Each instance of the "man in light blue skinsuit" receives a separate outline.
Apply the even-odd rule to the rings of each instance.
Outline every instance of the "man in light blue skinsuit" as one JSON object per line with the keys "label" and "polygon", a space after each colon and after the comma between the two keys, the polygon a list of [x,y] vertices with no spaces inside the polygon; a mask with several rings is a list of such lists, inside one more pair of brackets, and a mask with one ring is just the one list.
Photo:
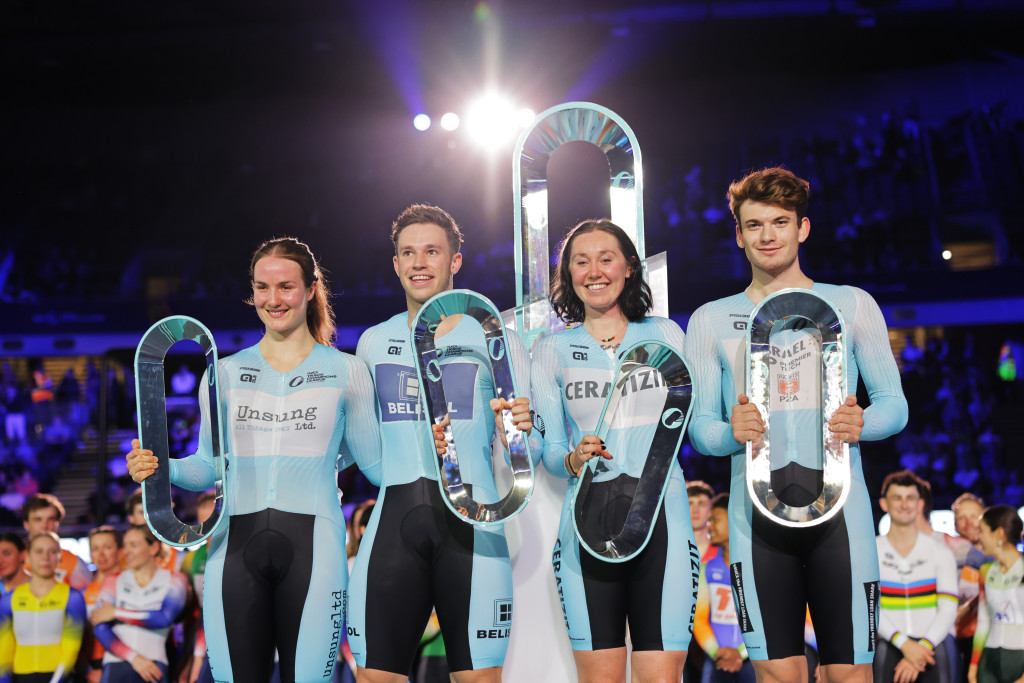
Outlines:
{"label": "man in light blue skinsuit", "polygon": [[[879,573],[870,502],[861,467],[859,441],[882,439],[899,432],[907,421],[907,407],[883,317],[875,301],[861,289],[815,283],[799,268],[799,246],[809,236],[810,220],[805,216],[810,184],[782,168],[770,168],[751,174],[729,187],[730,206],[736,220],[736,241],[752,265],[752,284],[742,293],[703,305],[692,315],[686,335],[686,356],[694,375],[695,407],[689,430],[692,444],[700,453],[732,457],[730,512],[731,566],[734,595],[745,644],[760,681],[786,683],[808,680],[803,648],[805,610],[809,606],[817,635],[823,681],[870,681],[876,630]],[[753,509],[746,483],[745,442],[759,438],[766,428],[757,409],[745,394],[745,348],[748,318],[757,304],[769,295],[784,288],[808,288],[828,299],[840,312],[845,324],[845,366],[851,393],[862,376],[871,402],[866,410],[850,395],[829,421],[831,432],[849,444],[851,479],[849,496],[842,510],[828,522],[809,528],[791,528],[775,523]],[[800,427],[805,411],[782,411],[779,418],[793,427],[782,443],[773,436],[772,483],[781,494],[809,501],[817,497],[818,473],[801,454],[817,453],[819,434]],[[778,378],[797,399],[810,400],[798,392],[810,390],[815,382],[799,382],[796,374],[804,372],[800,355],[790,355],[791,377]],[[782,356],[796,349],[778,348]]]}
{"label": "man in light blue skinsuit", "polygon": [[[412,205],[397,218],[391,230],[396,252],[394,265],[406,295],[407,309],[363,333],[356,354],[366,362],[374,381],[383,452],[381,490],[352,570],[348,600],[348,637],[361,683],[404,681],[433,606],[436,610],[452,675],[457,683],[499,681],[509,636],[512,613],[512,574],[508,548],[502,527],[474,527],[450,511],[442,499],[437,478],[435,446],[422,414],[416,368],[416,351],[410,344],[410,326],[423,304],[435,295],[452,288],[454,274],[461,268],[461,233],[451,216],[436,206]],[[498,499],[491,467],[491,445],[496,423],[489,403],[495,395],[480,324],[470,316],[451,316],[439,325],[437,343],[452,429],[459,448],[461,472],[475,500],[489,503]],[[519,336],[510,330],[506,339],[519,391],[529,388],[529,356]],[[524,396],[513,410],[513,420],[529,419],[529,405]]]}

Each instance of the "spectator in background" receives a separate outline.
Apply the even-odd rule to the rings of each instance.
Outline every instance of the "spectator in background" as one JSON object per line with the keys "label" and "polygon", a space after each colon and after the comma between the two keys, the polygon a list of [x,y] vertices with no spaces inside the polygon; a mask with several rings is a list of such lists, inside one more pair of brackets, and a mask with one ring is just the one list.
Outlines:
{"label": "spectator in background", "polygon": [[24,383],[17,382],[7,386],[5,390],[6,413],[5,418],[5,433],[9,443],[16,444],[23,442],[26,438],[27,414],[31,404],[31,398],[27,387]]}
{"label": "spectator in background", "polygon": [[1012,683],[1024,676],[1024,611],[1020,610],[1024,602],[1024,562],[1017,548],[1024,526],[1016,510],[1008,505],[998,505],[987,508],[982,515],[980,536],[983,551],[996,559],[981,568],[977,630],[975,634],[973,652],[968,674],[969,683]]}
{"label": "spectator in background", "polygon": [[134,526],[125,533],[124,540],[126,568],[120,574],[107,576],[101,587],[97,606],[89,616],[97,635],[105,648],[103,681],[110,683],[129,683],[141,679],[153,683],[167,681],[168,661],[165,645],[170,629],[184,607],[188,592],[187,578],[182,574],[161,568],[156,564],[161,545],[147,526]]}
{"label": "spectator in background", "polygon": [[691,521],[693,525],[696,542],[701,558],[708,551],[711,544],[710,535],[710,523],[712,511],[712,500],[715,495],[713,488],[703,481],[696,480],[687,483],[687,491]]}
{"label": "spectator in background", "polygon": [[80,386],[73,368],[68,368],[57,389],[56,394],[57,403],[73,403],[78,401],[80,397]]}
{"label": "spectator in background", "polygon": [[880,569],[880,603],[877,647],[874,660],[874,680],[880,683],[945,683],[950,681],[950,659],[944,642],[952,630],[956,615],[957,579],[955,558],[947,546],[918,529],[919,518],[924,507],[924,483],[911,472],[904,470],[888,474],[882,485],[881,509],[890,515],[891,525],[887,534],[876,538]]}
{"label": "spectator in background", "polygon": [[967,491],[958,497],[951,506],[955,516],[955,526],[960,538],[968,542],[971,549],[962,557],[954,550],[960,570],[958,587],[959,591],[959,606],[955,625],[956,647],[958,658],[958,673],[956,681],[967,681],[967,670],[971,660],[973,643],[977,625],[980,575],[981,566],[992,559],[980,549],[980,521],[984,508],[982,499]]}
{"label": "spectator in background", "polygon": [[[709,525],[712,509],[712,499],[715,493],[711,486],[701,480],[695,480],[688,483],[686,488],[688,497],[690,516],[694,531],[695,540],[698,547],[699,557],[704,558],[711,545],[709,534]],[[701,673],[704,668],[705,652],[697,638],[692,638],[688,648],[688,653],[684,667],[684,682],[689,683],[701,680]]]}
{"label": "spectator in background", "polygon": [[[59,500],[51,494],[41,493],[30,497],[25,503],[22,509],[23,525],[30,539],[44,532],[56,533],[65,515],[64,507]],[[83,560],[66,549],[61,549],[62,557],[55,573],[56,579],[63,582],[80,591],[84,590],[92,580],[91,573]]]}
{"label": "spectator in background", "polygon": [[703,557],[694,624],[694,638],[711,659],[710,683],[755,683],[755,673],[747,655],[740,628],[732,592],[730,568],[728,516],[729,494],[721,493],[713,498],[709,524],[711,545]]}
{"label": "spectator in background", "polygon": [[982,550],[980,534],[980,527],[981,517],[984,511],[984,504],[981,498],[969,492],[965,492],[958,497],[951,506],[955,516],[955,527],[958,534],[970,541],[975,548]]}
{"label": "spectator in background", "polygon": [[[98,606],[98,600],[101,587],[106,578],[118,574],[120,566],[122,547],[122,534],[112,526],[100,526],[89,531],[89,539],[91,560],[96,567],[95,577],[84,592],[87,613],[91,615],[92,611]],[[88,683],[100,683],[102,675],[102,661],[105,651],[90,627],[86,641],[88,648]]]}
{"label": "spectator in background", "polygon": [[[208,539],[203,545],[186,555],[180,569],[188,578],[191,583],[198,612],[196,620],[195,636],[192,640],[192,654],[188,669],[188,676],[183,683],[214,683],[207,655],[207,645],[202,611],[204,582],[210,540]],[[213,513],[215,509],[216,495],[210,491],[200,497],[197,503],[197,521],[203,524]],[[186,644],[190,641],[186,637]]]}
{"label": "spectator in background", "polygon": [[21,536],[8,532],[0,535],[0,597],[8,596],[15,588],[29,581],[29,575],[25,569],[25,565],[27,549]]}
{"label": "spectator in background", "polygon": [[[146,526],[147,522],[145,515],[141,489],[137,489],[129,498],[125,506],[126,514],[126,521],[133,526]],[[158,566],[175,572],[180,566],[183,558],[182,553],[173,547],[161,542],[161,550],[157,558]]]}
{"label": "spectator in background", "polygon": [[56,575],[61,562],[61,549],[58,535],[50,531],[43,531],[29,541],[28,554],[33,567],[30,581],[19,586],[0,603],[0,682],[9,683],[12,672],[16,681],[65,681],[73,671],[81,644],[86,613],[84,601],[80,592],[61,582]]}

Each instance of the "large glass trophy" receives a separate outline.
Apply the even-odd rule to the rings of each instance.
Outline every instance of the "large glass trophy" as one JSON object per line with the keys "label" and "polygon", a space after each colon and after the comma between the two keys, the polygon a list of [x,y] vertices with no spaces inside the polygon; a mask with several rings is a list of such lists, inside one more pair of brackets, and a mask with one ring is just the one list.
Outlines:
{"label": "large glass trophy", "polygon": [[488,298],[469,290],[452,290],[435,295],[423,305],[415,318],[411,331],[413,345],[416,350],[420,394],[428,424],[445,424],[446,453],[435,458],[443,500],[453,512],[470,523],[483,526],[503,523],[515,517],[526,505],[533,491],[534,474],[528,439],[513,425],[510,410],[503,410],[502,426],[509,453],[509,464],[512,480],[511,488],[499,501],[491,503],[479,501],[472,496],[464,483],[451,421],[449,413],[449,404],[445,394],[442,365],[437,351],[435,336],[441,321],[450,316],[465,315],[477,321],[483,331],[487,365],[490,369],[496,397],[507,400],[511,404],[517,396],[528,395],[528,387],[516,387],[502,316]]}
{"label": "large glass trophy", "polygon": [[608,562],[626,562],[643,550],[649,540],[667,488],[672,464],[680,447],[691,410],[692,387],[689,369],[681,353],[662,342],[649,341],[638,343],[623,352],[612,387],[599,420],[596,435],[604,442],[619,417],[629,419],[620,413],[624,392],[635,391],[638,383],[663,388],[664,398],[661,414],[655,417],[653,436],[647,428],[635,427],[631,430],[638,437],[629,441],[629,449],[647,453],[642,472],[635,483],[629,508],[621,526],[611,535],[604,533],[586,518],[600,519],[605,511],[593,509],[595,504],[588,505],[588,495],[600,458],[592,458],[583,466],[572,500],[574,529],[581,544],[591,555]]}
{"label": "large glass trophy", "polygon": [[[213,533],[223,518],[225,465],[224,442],[218,398],[217,349],[212,335],[202,323],[187,316],[172,316],[157,322],[144,335],[138,346],[135,363],[140,442],[143,448],[151,450],[158,459],[158,467],[142,484],[144,510],[147,523],[160,540],[175,547],[186,547],[201,544]],[[172,345],[186,340],[197,343],[206,360],[206,386],[200,385],[197,390],[207,392],[209,403],[208,416],[212,440],[209,451],[213,454],[215,505],[213,513],[206,521],[195,524],[185,523],[176,516],[172,504],[165,376],[165,359]]]}
{"label": "large glass trophy", "polygon": [[844,359],[846,341],[841,314],[828,300],[808,289],[784,289],[764,299],[751,314],[748,335],[747,397],[758,407],[767,429],[761,438],[747,443],[747,485],[755,506],[771,520],[789,527],[813,526],[832,518],[841,508],[849,492],[850,478],[849,445],[831,433],[827,422],[848,396]]}

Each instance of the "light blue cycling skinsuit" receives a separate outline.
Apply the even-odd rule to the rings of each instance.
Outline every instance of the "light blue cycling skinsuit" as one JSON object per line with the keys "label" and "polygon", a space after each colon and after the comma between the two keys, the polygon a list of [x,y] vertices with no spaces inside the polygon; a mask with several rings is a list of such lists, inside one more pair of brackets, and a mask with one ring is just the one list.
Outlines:
{"label": "light blue cycling skinsuit", "polygon": [[[624,647],[627,618],[633,650],[686,651],[691,638],[701,560],[692,529],[683,474],[677,460],[673,463],[665,497],[649,543],[635,558],[620,564],[597,559],[581,548],[574,530],[570,505],[576,483],[564,466],[565,455],[586,435],[594,433],[612,383],[618,357],[602,347],[581,325],[539,340],[534,350],[531,377],[539,424],[545,425],[543,463],[551,474],[569,480],[553,557],[556,584],[572,649],[586,651]],[[612,460],[600,459],[588,496],[586,523],[608,538],[620,531],[663,409],[666,392],[654,370],[641,370],[626,385],[615,420],[604,442]],[[651,316],[628,324],[619,352],[641,341],[661,341],[681,351],[684,334],[674,322]]]}
{"label": "light blue cycling skinsuit", "polygon": [[[383,449],[382,487],[352,569],[348,606],[348,639],[358,666],[407,675],[432,608],[436,608],[451,672],[502,666],[507,648],[512,606],[512,577],[509,553],[502,526],[476,527],[452,513],[442,499],[436,473],[436,454],[429,427],[422,415],[414,349],[411,345],[408,313],[403,312],[363,333],[356,353],[369,367],[374,380]],[[491,461],[491,445],[496,424],[489,403],[494,391],[481,325],[469,316],[463,316],[454,329],[436,340],[449,414],[464,482],[471,485],[473,498],[484,503],[497,500]],[[529,395],[529,356],[518,334],[508,331],[508,349],[520,392]]]}
{"label": "light blue cycling skinsuit", "polygon": [[[861,469],[859,444],[849,445],[851,480],[849,496],[842,510],[828,522],[809,528],[795,529],[770,521],[754,510],[747,489],[745,445],[735,441],[729,418],[740,394],[746,394],[746,336],[749,317],[755,306],[743,293],[703,305],[691,317],[686,338],[686,357],[694,374],[695,408],[689,428],[691,443],[702,454],[732,457],[729,515],[731,568],[737,613],[751,660],[776,659],[803,654],[805,607],[810,606],[822,664],[864,664],[872,662],[876,636],[879,570],[869,496]],[[882,439],[899,432],[907,421],[907,408],[883,316],[874,300],[861,289],[815,283],[812,289],[837,307],[844,321],[845,359],[849,394],[855,394],[859,376],[863,378],[871,402],[863,414],[862,442]],[[773,488],[778,475],[792,475],[792,490],[799,496],[814,488],[815,470],[810,467],[820,446],[820,429],[805,429],[807,411],[781,409],[779,415],[772,406]],[[808,341],[784,331],[788,345],[777,348],[774,355],[781,360],[771,377],[780,383],[779,400],[810,401],[817,386],[817,368],[805,365]],[[776,417],[782,417],[779,427],[794,427],[785,436],[785,449],[776,448]]]}
{"label": "light blue cycling skinsuit", "polygon": [[[380,441],[373,413],[372,382],[364,364],[353,356],[319,344],[292,372],[280,373],[265,362],[258,344],[219,361],[219,408],[228,451],[225,498],[228,515],[210,541],[204,590],[204,619],[211,667],[215,680],[248,683],[270,680],[275,646],[279,652],[282,681],[330,681],[342,627],[346,580],[345,526],[337,490],[336,467],[345,468],[355,460],[371,482],[380,481]],[[208,392],[199,392],[203,418],[199,453],[170,463],[172,483],[191,490],[204,490],[213,485],[208,414]]]}

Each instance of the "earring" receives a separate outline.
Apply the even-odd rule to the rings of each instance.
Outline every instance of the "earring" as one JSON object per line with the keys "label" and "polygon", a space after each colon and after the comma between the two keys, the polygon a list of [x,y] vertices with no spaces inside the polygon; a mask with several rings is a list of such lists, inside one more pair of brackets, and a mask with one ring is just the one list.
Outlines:
{"label": "earring", "polygon": [[997,543],[997,547],[1002,547],[1003,543],[1003,541],[1002,540],[998,540]]}

